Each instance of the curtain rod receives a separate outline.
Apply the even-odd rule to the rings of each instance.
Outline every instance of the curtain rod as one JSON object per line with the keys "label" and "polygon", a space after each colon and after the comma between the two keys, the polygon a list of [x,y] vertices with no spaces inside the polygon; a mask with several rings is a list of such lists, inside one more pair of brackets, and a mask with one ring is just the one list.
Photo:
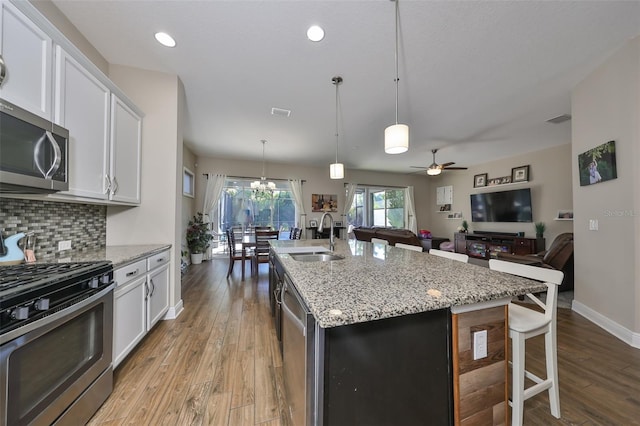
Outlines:
{"label": "curtain rod", "polygon": [[[355,184],[359,187],[365,187],[384,188],[393,188],[404,189],[408,187],[410,185],[404,186],[384,185],[363,184],[358,183]],[[345,188],[349,183],[344,183]]]}
{"label": "curtain rod", "polygon": [[[229,179],[246,180],[258,180],[262,179],[260,177],[240,176],[227,176],[225,177]],[[268,178],[267,181],[271,180],[272,181],[289,181],[293,179],[279,178]],[[203,173],[203,176],[208,179],[208,173]],[[306,180],[301,180],[302,184],[306,182]]]}

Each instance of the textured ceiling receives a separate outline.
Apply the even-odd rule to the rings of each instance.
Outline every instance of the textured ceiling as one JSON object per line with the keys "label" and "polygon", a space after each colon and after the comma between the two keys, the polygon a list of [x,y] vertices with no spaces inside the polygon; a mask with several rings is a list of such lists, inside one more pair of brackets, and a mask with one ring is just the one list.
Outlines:
{"label": "textured ceiling", "polygon": [[[410,125],[410,151],[394,156],[383,153],[383,128],[395,122],[394,2],[386,0],[344,1],[187,1],[153,1],[53,0],[56,5],[110,63],[177,74],[185,86],[187,107],[185,142],[198,154],[232,158],[262,159],[261,139],[267,139],[266,158],[270,161],[326,166],[335,160],[335,89],[330,79],[339,74],[345,81],[340,87],[339,159],[349,169],[412,172],[411,166],[431,164],[431,149],[439,148],[437,161],[467,166],[570,142],[571,121],[556,125],[544,121],[570,111],[570,92],[574,86],[615,50],[640,33],[640,2],[592,1],[400,1],[399,56],[399,122]],[[152,35],[159,30],[171,33],[179,43],[173,50],[157,45]],[[309,25],[320,24],[327,34],[322,42],[312,43],[304,36]],[[271,115],[271,107],[293,110],[289,118]]]}

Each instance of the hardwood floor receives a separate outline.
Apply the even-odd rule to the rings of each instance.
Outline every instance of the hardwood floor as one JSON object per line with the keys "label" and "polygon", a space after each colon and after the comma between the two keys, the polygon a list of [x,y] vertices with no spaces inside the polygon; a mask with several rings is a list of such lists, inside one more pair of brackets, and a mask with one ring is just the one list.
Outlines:
{"label": "hardwood floor", "polygon": [[[182,296],[185,310],[176,320],[161,321],[115,371],[114,391],[89,424],[95,425],[288,425],[282,375],[282,362],[269,309],[267,265],[261,265],[259,278],[247,276],[246,281],[241,281],[239,263],[230,278],[226,279],[228,259],[215,259],[189,268],[183,280]],[[525,403],[524,425],[570,424],[575,425],[640,425],[640,350],[628,346],[570,310],[560,309],[558,322],[559,372],[562,419],[554,419],[549,412],[547,393],[539,395]],[[542,337],[527,341],[527,368],[542,375],[544,354]]]}

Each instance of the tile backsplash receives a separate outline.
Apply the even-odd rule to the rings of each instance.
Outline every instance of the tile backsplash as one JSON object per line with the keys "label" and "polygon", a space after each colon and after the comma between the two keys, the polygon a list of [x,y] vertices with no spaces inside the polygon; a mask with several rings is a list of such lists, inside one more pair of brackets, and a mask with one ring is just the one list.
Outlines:
{"label": "tile backsplash", "polygon": [[[67,257],[72,252],[102,248],[106,247],[106,206],[34,200],[0,198],[0,230],[5,237],[21,232],[33,232],[36,237],[35,257],[40,261]],[[58,252],[58,241],[71,240],[72,250]]]}

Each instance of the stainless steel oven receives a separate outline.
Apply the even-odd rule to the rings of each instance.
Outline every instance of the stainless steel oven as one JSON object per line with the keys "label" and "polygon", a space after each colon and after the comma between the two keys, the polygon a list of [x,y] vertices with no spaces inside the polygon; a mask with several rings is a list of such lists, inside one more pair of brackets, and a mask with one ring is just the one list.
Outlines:
{"label": "stainless steel oven", "polygon": [[69,131],[4,100],[0,99],[0,170],[0,192],[29,193],[41,193],[68,190],[68,153]]}
{"label": "stainless steel oven", "polygon": [[[113,269],[108,263],[108,269],[102,264],[98,271],[70,272],[59,274],[54,273],[45,279],[3,290],[0,286],[0,317],[4,329],[0,339],[0,425],[76,425],[86,423],[111,393],[113,384],[112,361],[113,321]],[[5,278],[8,271],[19,269],[14,267],[2,267],[0,277]],[[81,264],[84,269],[96,266]]]}

